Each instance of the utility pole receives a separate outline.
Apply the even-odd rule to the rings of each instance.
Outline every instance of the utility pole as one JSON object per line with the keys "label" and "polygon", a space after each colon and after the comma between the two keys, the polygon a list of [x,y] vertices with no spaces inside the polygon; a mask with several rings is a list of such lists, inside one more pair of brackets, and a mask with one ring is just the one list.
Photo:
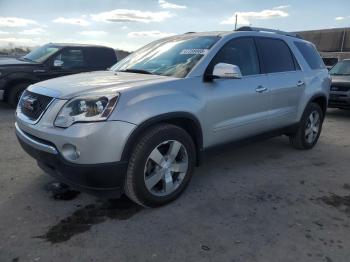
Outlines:
{"label": "utility pole", "polygon": [[238,14],[236,14],[235,17],[235,30],[237,30]]}
{"label": "utility pole", "polygon": [[343,52],[345,40],[346,33],[346,29],[344,29],[343,32],[342,40],[341,47],[341,52]]}

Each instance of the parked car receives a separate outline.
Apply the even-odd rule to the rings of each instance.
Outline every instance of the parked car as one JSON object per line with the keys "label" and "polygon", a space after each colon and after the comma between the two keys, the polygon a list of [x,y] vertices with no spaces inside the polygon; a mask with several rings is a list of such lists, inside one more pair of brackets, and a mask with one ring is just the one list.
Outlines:
{"label": "parked car", "polygon": [[117,62],[117,58],[115,52],[112,48],[101,46],[70,44],[48,44],[34,50],[28,54],[21,58],[6,58],[0,59],[0,100],[4,100],[14,107],[17,105],[19,98],[22,93],[28,86],[37,82],[57,77],[84,72],[101,70],[105,70]]}
{"label": "parked car", "polygon": [[337,63],[330,71],[332,79],[332,83],[330,93],[329,103],[329,107],[334,108],[346,109],[350,109],[350,59],[346,59]]}
{"label": "parked car", "polygon": [[200,163],[203,156],[211,148],[227,143],[256,137],[287,134],[293,146],[299,149],[310,149],[314,147],[320,135],[327,104],[331,80],[328,71],[313,44],[287,33],[249,27],[231,32],[190,33],[158,40],[138,50],[106,71],[63,77],[31,85],[22,97],[17,110],[16,134],[24,150],[37,160],[40,167],[60,181],[78,189],[109,197],[125,193],[134,201],[142,206],[153,207],[163,205],[177,198],[189,184],[194,167]]}

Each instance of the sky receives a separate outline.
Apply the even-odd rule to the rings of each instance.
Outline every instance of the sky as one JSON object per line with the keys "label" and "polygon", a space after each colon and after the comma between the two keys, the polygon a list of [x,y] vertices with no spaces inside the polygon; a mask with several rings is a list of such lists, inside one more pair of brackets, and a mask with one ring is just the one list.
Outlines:
{"label": "sky", "polygon": [[17,46],[27,47],[38,46],[50,42],[100,44],[128,51],[132,51],[159,38],[191,31],[226,31],[233,30],[235,26],[235,15],[237,14],[239,26],[247,25],[277,29],[287,31],[309,30],[342,27],[350,27],[350,0],[209,0],[68,0],[0,0],[0,47]]}

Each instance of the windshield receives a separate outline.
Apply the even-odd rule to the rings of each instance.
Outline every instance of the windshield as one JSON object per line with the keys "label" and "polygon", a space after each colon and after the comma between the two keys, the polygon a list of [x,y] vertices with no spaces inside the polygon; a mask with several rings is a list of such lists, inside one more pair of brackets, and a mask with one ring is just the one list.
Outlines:
{"label": "windshield", "polygon": [[51,45],[45,45],[36,49],[35,49],[23,57],[23,59],[24,59],[40,63],[45,61],[46,59],[59,50],[59,48]]}
{"label": "windshield", "polygon": [[330,70],[330,74],[333,75],[350,75],[350,60],[346,60],[338,63]]}
{"label": "windshield", "polygon": [[170,38],[157,41],[150,44],[140,49],[119,62],[111,68],[111,70],[118,71],[132,72],[136,73],[153,74],[165,76],[169,76],[181,78],[185,77],[198,62],[218,40],[220,38],[216,36],[187,36],[189,37]]}

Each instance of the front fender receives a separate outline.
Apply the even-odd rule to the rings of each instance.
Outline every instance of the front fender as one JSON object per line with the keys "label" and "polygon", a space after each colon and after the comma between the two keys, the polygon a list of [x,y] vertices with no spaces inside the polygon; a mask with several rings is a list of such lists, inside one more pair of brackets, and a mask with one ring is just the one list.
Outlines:
{"label": "front fender", "polygon": [[115,110],[109,119],[112,120],[124,121],[139,125],[147,120],[160,115],[176,112],[181,112],[191,114],[201,121],[204,111],[204,104],[197,94],[195,86],[192,86],[187,83],[181,86],[181,82],[184,83],[189,81],[180,80],[173,83],[167,83],[166,88],[162,85],[151,86],[142,88],[142,92],[138,89],[124,94],[122,93]]}
{"label": "front fender", "polygon": [[39,80],[39,78],[32,74],[27,72],[14,72],[7,74],[4,78],[7,82],[18,81],[16,80],[21,80],[21,79],[33,82],[38,82]]}
{"label": "front fender", "polygon": [[39,79],[32,75],[28,73],[22,72],[14,72],[8,74],[0,80],[0,89],[2,94],[0,98],[6,100],[7,100],[8,95],[11,90],[11,87],[19,83],[35,83],[39,81]]}

